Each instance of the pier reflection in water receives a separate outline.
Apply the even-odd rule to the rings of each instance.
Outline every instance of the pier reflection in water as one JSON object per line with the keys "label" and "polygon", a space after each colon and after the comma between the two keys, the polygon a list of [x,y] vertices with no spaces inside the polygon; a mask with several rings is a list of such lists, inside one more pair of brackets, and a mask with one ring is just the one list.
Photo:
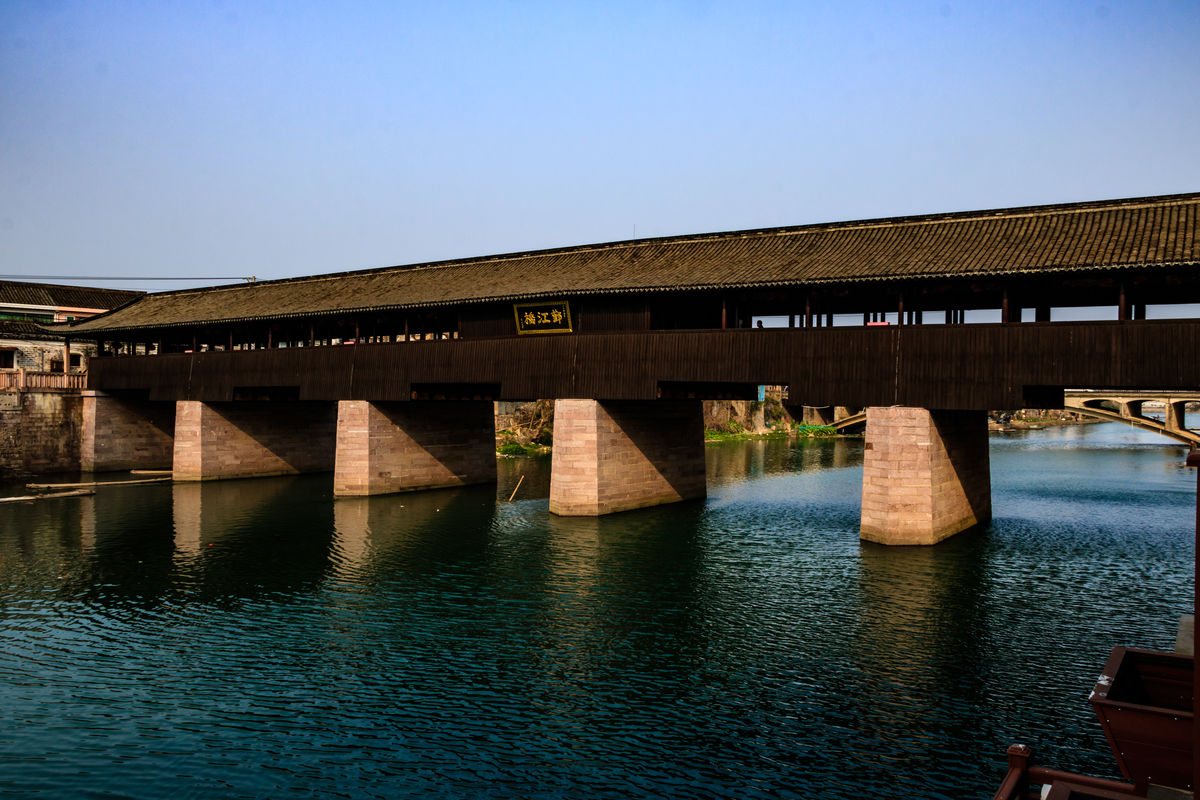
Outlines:
{"label": "pier reflection in water", "polygon": [[101,488],[95,496],[0,508],[0,793],[116,793],[126,796],[304,796],[733,797],[989,796],[1003,772],[1003,748],[1015,739],[1032,742],[1048,763],[1111,777],[1115,770],[1085,697],[1114,643],[1170,649],[1175,619],[1190,606],[1194,486],[1177,449],[1112,424],[993,438],[995,524],[932,548],[886,548],[858,542],[861,441],[750,441],[709,446],[709,499],[597,519],[548,515],[548,461],[502,459],[499,486],[334,501],[327,476]]}

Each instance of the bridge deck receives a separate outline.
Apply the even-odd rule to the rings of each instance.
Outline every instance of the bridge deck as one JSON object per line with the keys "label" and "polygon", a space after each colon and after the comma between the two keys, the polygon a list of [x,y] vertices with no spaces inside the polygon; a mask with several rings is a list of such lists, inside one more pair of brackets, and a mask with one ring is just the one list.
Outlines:
{"label": "bridge deck", "polygon": [[1192,389],[1200,388],[1200,320],[792,329],[626,332],[199,353],[95,359],[90,367],[89,388],[113,392],[136,391],[156,400],[223,401],[256,394],[311,400],[403,400],[420,397],[649,399],[674,396],[746,396],[756,384],[788,384],[793,400],[811,405],[887,406],[976,409],[1062,406],[1063,388]]}

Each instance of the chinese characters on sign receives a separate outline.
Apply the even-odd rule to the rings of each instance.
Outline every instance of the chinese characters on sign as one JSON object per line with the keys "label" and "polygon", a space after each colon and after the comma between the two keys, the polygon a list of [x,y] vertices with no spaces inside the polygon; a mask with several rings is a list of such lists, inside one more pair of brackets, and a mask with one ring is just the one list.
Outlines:
{"label": "chinese characters on sign", "polygon": [[551,302],[514,304],[514,311],[516,316],[517,330],[519,334],[572,332],[572,328],[568,301],[555,301]]}

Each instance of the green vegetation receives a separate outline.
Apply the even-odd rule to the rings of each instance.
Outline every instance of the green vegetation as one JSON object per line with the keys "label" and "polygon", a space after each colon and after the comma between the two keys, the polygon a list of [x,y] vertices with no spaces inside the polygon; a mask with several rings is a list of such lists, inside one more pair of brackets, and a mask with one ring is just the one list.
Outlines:
{"label": "green vegetation", "polygon": [[500,445],[497,449],[498,454],[506,456],[537,456],[542,455],[547,452],[548,448],[544,446],[536,445],[524,445],[515,441],[509,441]]}
{"label": "green vegetation", "polygon": [[832,426],[802,426],[797,426],[796,430],[799,435],[817,438],[837,436],[840,435],[838,429]]}
{"label": "green vegetation", "polygon": [[794,436],[812,438],[821,438],[839,436],[838,430],[831,426],[806,426],[793,424],[776,428],[766,433],[758,434],[745,432],[744,427],[735,421],[725,426],[705,430],[705,441],[714,442],[747,439],[761,439],[788,438]]}

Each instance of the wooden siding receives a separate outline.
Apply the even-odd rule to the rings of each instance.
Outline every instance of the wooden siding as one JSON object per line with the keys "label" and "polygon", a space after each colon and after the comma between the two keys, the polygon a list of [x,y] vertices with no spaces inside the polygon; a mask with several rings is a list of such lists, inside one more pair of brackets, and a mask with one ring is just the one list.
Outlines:
{"label": "wooden siding", "polygon": [[1043,402],[1062,387],[1200,389],[1200,320],[1162,321],[704,331],[563,335],[93,359],[88,388],[112,392],[148,392],[150,400],[231,400],[237,387],[297,387],[300,400],[408,400],[414,384],[499,385],[499,399],[571,398],[653,399],[661,381],[678,387],[696,383],[699,397],[714,384],[788,384],[794,401],[811,405],[907,405],[931,408],[990,409],[1023,407],[1034,397]]}
{"label": "wooden siding", "polygon": [[479,307],[464,306],[460,311],[459,324],[459,333],[461,338],[490,338],[516,335],[515,318],[511,302],[501,304],[489,304]]}
{"label": "wooden siding", "polygon": [[576,330],[583,332],[596,332],[625,330],[632,331],[645,330],[650,327],[649,307],[645,299],[633,298],[597,298],[583,299],[572,303],[572,311],[576,316]]}

